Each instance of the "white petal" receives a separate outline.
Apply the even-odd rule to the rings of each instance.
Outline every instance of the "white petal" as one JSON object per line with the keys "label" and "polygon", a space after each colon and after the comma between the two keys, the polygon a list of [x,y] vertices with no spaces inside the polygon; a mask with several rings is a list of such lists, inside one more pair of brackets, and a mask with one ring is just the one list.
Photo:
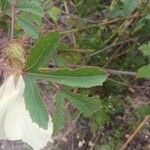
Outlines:
{"label": "white petal", "polygon": [[5,112],[10,104],[11,99],[15,98],[14,97],[13,95],[14,95],[15,88],[14,77],[13,75],[11,76],[4,82],[0,88],[0,119],[1,117]]}
{"label": "white petal", "polygon": [[16,88],[17,92],[18,90],[19,96],[23,96],[25,88],[25,84],[22,76],[19,76],[16,86]]}
{"label": "white petal", "polygon": [[2,85],[0,89],[0,114],[3,114],[8,108],[8,107],[12,105],[17,98],[19,96],[23,95],[24,89],[25,87],[24,82],[22,76],[19,76],[19,78],[15,86],[15,75],[11,75]]}
{"label": "white petal", "polygon": [[9,105],[9,101],[6,100],[7,95],[8,95],[6,91],[8,91],[9,94],[14,92],[15,88],[14,77],[13,75],[11,76],[6,80],[4,82],[0,88],[0,139],[7,139],[6,134],[5,136],[4,124],[5,116],[7,108],[7,105]]}
{"label": "white petal", "polygon": [[21,139],[25,142],[32,146],[34,150],[39,150],[43,148],[49,141],[52,141],[51,138],[53,131],[53,124],[50,116],[49,115],[49,120],[48,129],[46,130],[42,128],[39,128],[39,126],[37,124],[32,122],[29,112],[25,109],[25,104],[24,99],[25,98],[21,97],[8,109],[6,116],[5,122],[4,124],[6,135],[10,140],[17,140]]}
{"label": "white petal", "polygon": [[15,89],[14,76],[15,75],[12,75],[7,78],[9,79],[6,79],[0,88],[0,100],[2,97],[6,97],[8,94],[9,92],[9,94],[13,93]]}
{"label": "white petal", "polygon": [[2,116],[1,114],[0,121],[0,139],[6,139],[4,140],[8,139],[5,134],[4,126],[5,114],[6,114],[5,112]]}

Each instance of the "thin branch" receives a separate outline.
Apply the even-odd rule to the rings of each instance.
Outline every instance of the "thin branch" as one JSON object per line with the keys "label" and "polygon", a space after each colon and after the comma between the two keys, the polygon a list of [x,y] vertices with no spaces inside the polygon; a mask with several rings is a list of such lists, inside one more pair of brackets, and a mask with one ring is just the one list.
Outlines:
{"label": "thin branch", "polygon": [[[136,72],[124,71],[119,70],[109,69],[103,68],[105,72],[106,71],[108,74],[117,75],[123,75],[132,76],[136,76]],[[53,69],[51,68],[45,67],[40,67],[39,70],[42,71],[48,71]],[[84,67],[82,66],[77,66],[79,65],[75,66],[74,70],[76,67]],[[57,68],[53,68],[55,70],[60,68],[55,67]],[[72,67],[72,69],[73,69],[73,68]]]}
{"label": "thin branch", "polygon": [[144,119],[136,129],[133,133],[121,147],[120,150],[125,150],[128,145],[133,139],[137,134],[143,127],[150,118],[150,115],[149,115],[144,118]]}
{"label": "thin branch", "polygon": [[123,41],[116,43],[114,43],[108,46],[96,51],[96,52],[93,53],[88,56],[88,58],[92,57],[107,50],[113,47],[117,47],[116,46],[130,42],[134,40],[135,40],[139,39],[137,38],[138,37],[134,38]]}
{"label": "thin branch", "polygon": [[119,70],[107,69],[104,68],[105,71],[109,73],[107,74],[117,75],[121,75],[132,76],[136,76],[136,72],[124,71]]}
{"label": "thin branch", "polygon": [[92,24],[88,26],[84,26],[80,28],[68,30],[67,31],[63,31],[61,32],[60,30],[60,34],[63,34],[61,35],[66,34],[75,33],[80,31],[92,28],[98,27],[104,25],[115,24],[113,23],[121,22],[125,20],[136,18],[143,16],[143,14],[140,14],[136,15],[138,14],[133,14],[133,15],[122,18],[120,18],[109,20],[105,19],[100,22],[101,23],[96,24]]}
{"label": "thin branch", "polygon": [[117,84],[122,85],[128,87],[131,85],[123,82],[122,82],[109,78],[107,80]]}
{"label": "thin branch", "polygon": [[14,31],[15,17],[15,8],[16,0],[12,3],[11,12],[11,31],[10,40],[12,41],[14,37]]}

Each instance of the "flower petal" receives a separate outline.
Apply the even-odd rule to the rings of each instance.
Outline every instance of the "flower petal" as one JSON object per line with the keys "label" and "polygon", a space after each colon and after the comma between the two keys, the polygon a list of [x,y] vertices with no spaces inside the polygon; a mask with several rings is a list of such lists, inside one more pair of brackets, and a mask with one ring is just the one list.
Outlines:
{"label": "flower petal", "polygon": [[51,117],[49,115],[49,120],[48,129],[46,130],[42,128],[38,128],[40,127],[35,123],[33,123],[29,113],[25,108],[25,104],[24,99],[23,97],[19,97],[17,101],[8,109],[6,116],[5,122],[4,124],[6,135],[10,140],[17,140],[21,139],[25,142],[32,146],[34,150],[39,150],[45,146],[49,141],[52,141],[51,138],[53,131],[53,125]]}
{"label": "flower petal", "polygon": [[4,126],[5,114],[7,113],[4,113],[4,114],[0,116],[0,139],[6,139],[4,140],[8,139],[5,134]]}
{"label": "flower petal", "polygon": [[9,79],[6,79],[0,88],[0,101],[2,97],[6,97],[8,94],[9,92],[9,94],[13,93],[15,89],[14,76],[15,75],[12,75],[7,78]]}
{"label": "flower petal", "polygon": [[1,117],[5,112],[7,109],[10,104],[11,106],[11,103],[9,102],[13,101],[14,95],[13,97],[15,90],[14,75],[11,76],[4,82],[0,88],[0,119]]}
{"label": "flower petal", "polygon": [[22,96],[24,91],[25,86],[24,83],[22,76],[19,76],[19,78],[16,85],[15,84],[15,75],[12,75],[7,78],[9,79],[6,79],[6,80],[2,85],[0,88],[0,114],[3,114],[8,108],[8,107],[12,105],[18,96]]}
{"label": "flower petal", "polygon": [[17,82],[16,87],[16,91],[18,91],[19,95],[19,96],[23,96],[25,88],[25,84],[22,76],[20,75]]}

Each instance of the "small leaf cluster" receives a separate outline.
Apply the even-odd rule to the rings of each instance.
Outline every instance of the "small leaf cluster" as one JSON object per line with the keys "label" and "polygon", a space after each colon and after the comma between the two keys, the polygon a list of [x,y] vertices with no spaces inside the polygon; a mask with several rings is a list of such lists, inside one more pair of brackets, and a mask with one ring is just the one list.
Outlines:
{"label": "small leaf cluster", "polygon": [[[149,79],[150,77],[150,64],[149,64],[147,65],[146,65],[142,67],[138,70],[137,77],[145,78]],[[146,43],[148,44],[143,44],[139,49],[143,54],[144,56],[148,56],[149,58],[150,54],[150,42]]]}
{"label": "small leaf cluster", "polygon": [[[50,59],[56,50],[59,44],[59,34],[55,32],[51,32],[40,38],[32,48],[25,65],[24,70],[24,78],[26,85],[25,97],[26,101],[26,107],[28,111],[29,111],[33,121],[37,123],[40,127],[47,128],[48,120],[48,113],[45,105],[40,94],[36,83],[38,79],[43,80],[56,83],[56,84],[61,85],[68,86],[74,88],[78,87],[81,88],[89,88],[93,86],[102,85],[107,78],[107,74],[104,70],[97,67],[82,67],[74,69],[64,68],[47,68]],[[64,122],[64,100],[66,99],[77,109],[87,117],[91,117],[95,111],[97,111],[99,105],[98,102],[100,101],[94,98],[83,95],[73,93],[69,90],[65,90],[64,88],[59,90],[55,97],[56,109],[54,116],[54,123],[55,131],[57,131],[63,127]]]}

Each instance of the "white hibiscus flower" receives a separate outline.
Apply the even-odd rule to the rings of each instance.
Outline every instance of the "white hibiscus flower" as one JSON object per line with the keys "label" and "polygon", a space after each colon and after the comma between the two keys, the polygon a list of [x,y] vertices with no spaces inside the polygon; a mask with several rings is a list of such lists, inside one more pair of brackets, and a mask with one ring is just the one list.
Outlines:
{"label": "white hibiscus flower", "polygon": [[20,140],[21,139],[25,142],[32,146],[34,150],[39,150],[43,148],[49,141],[52,141],[51,136],[52,138],[53,129],[53,125],[52,120],[50,115],[49,117],[49,121],[47,130],[44,129],[39,127],[38,124],[34,123],[31,118],[29,112],[25,109],[25,103],[24,95],[25,84],[21,75],[16,82],[15,77],[15,75],[11,75],[2,85],[0,88],[0,139],[16,140]]}

